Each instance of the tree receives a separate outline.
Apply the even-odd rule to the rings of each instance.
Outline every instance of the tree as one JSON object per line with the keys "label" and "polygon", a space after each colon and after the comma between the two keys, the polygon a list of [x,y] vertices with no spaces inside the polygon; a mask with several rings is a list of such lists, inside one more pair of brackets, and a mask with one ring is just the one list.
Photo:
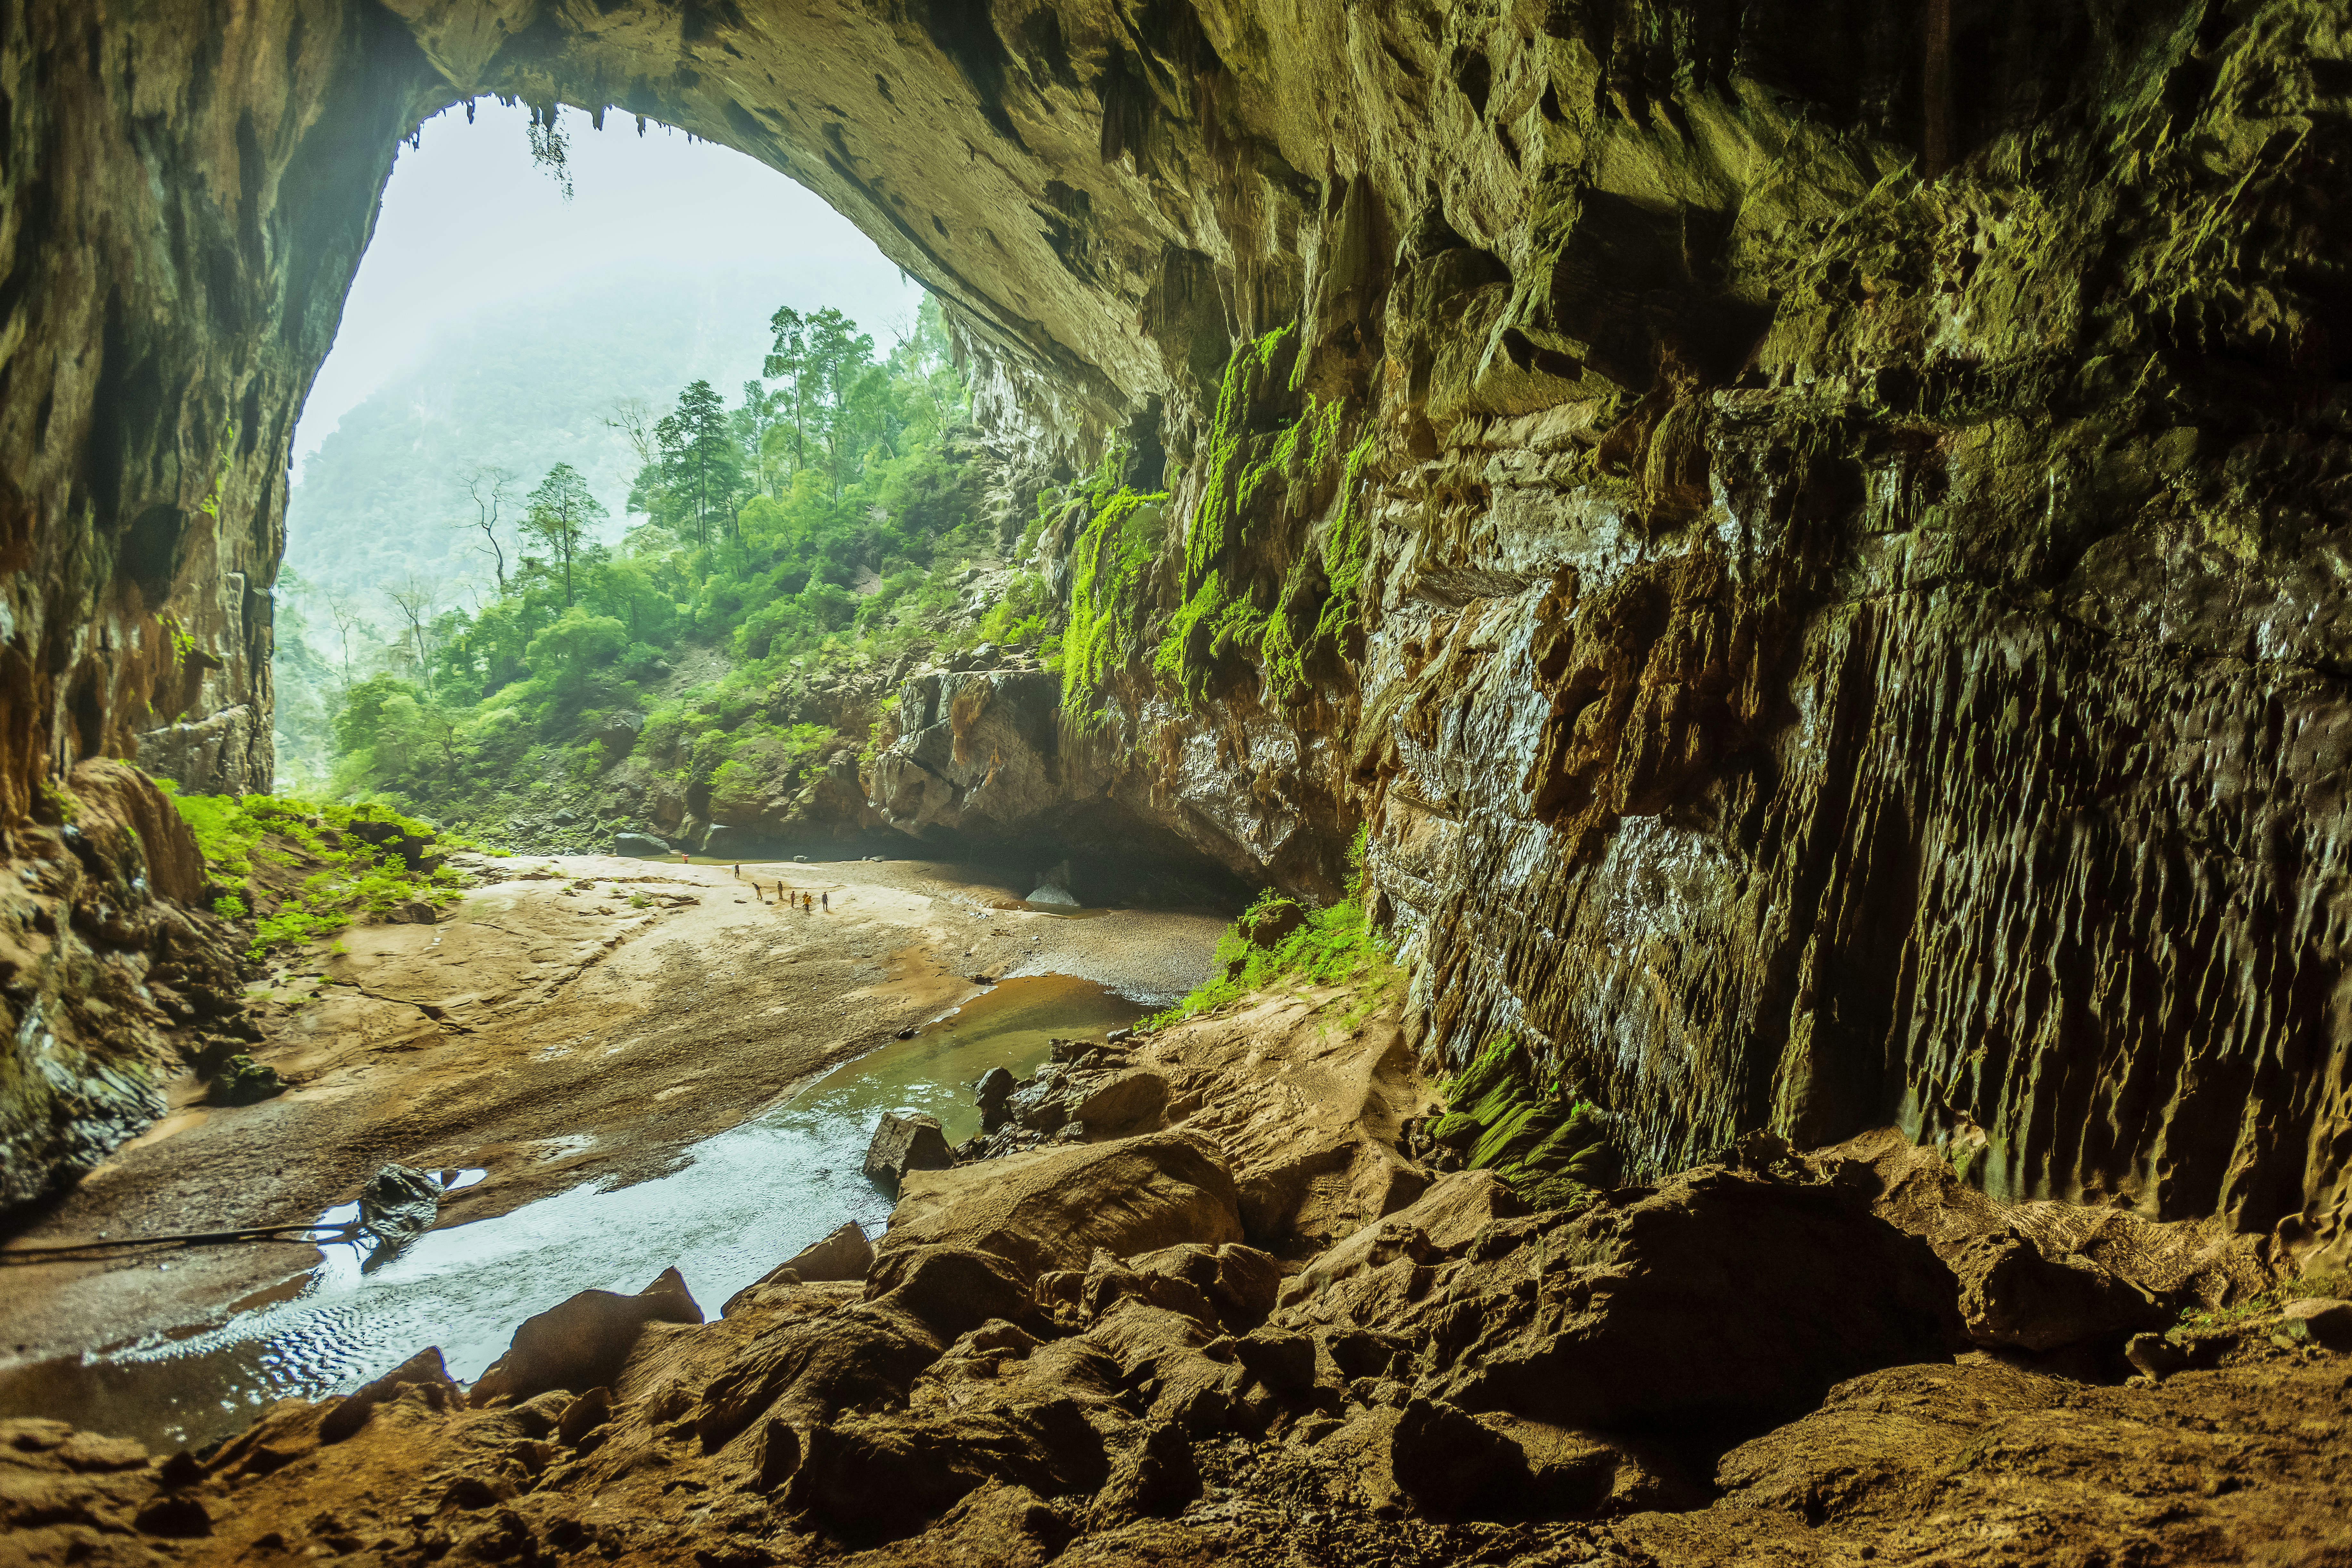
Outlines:
{"label": "tree", "polygon": [[632,396],[615,399],[604,422],[606,426],[621,433],[635,453],[640,467],[652,463],[657,455],[652,407],[645,398]]}
{"label": "tree", "polygon": [[441,608],[440,585],[435,579],[410,574],[399,586],[383,591],[409,627],[407,638],[425,693],[431,695],[432,684],[430,629]]}
{"label": "tree", "polygon": [[352,685],[351,658],[351,641],[353,632],[362,627],[364,616],[349,595],[339,590],[329,590],[323,597],[329,614],[336,626],[341,648],[342,684],[347,690]]}
{"label": "tree", "polygon": [[497,531],[502,512],[511,502],[511,488],[517,476],[502,467],[481,463],[467,472],[462,479],[478,509],[478,518],[471,524],[459,523],[457,527],[473,527],[481,533],[493,558],[499,590],[503,594],[506,585],[503,549]]}
{"label": "tree", "polygon": [[606,510],[595,498],[583,477],[568,464],[558,464],[527,499],[527,514],[522,527],[525,534],[544,545],[561,569],[567,609],[574,602],[573,566],[588,542],[593,524],[607,516]]}
{"label": "tree", "polygon": [[872,364],[874,345],[871,337],[858,332],[855,322],[837,308],[827,307],[808,319],[805,378],[814,381],[815,422],[826,450],[833,497],[837,501],[844,486],[843,458],[856,453],[852,417],[854,395],[866,370]]}
{"label": "tree", "polygon": [[786,401],[782,394],[770,391],[757,380],[745,382],[741,404],[729,417],[737,441],[741,465],[749,476],[752,492],[774,496],[783,473],[781,444],[770,439],[783,433],[780,416]]}
{"label": "tree", "polygon": [[698,380],[682,392],[677,411],[658,423],[655,435],[663,454],[663,481],[691,519],[697,544],[709,545],[709,519],[715,515],[732,516],[732,504],[739,486],[738,450],[723,400],[707,380]]}
{"label": "tree", "polygon": [[792,410],[793,473],[805,466],[810,398],[808,324],[796,310],[787,307],[779,308],[771,319],[772,346],[763,363],[763,373],[768,380],[781,380],[786,383],[780,395]]}

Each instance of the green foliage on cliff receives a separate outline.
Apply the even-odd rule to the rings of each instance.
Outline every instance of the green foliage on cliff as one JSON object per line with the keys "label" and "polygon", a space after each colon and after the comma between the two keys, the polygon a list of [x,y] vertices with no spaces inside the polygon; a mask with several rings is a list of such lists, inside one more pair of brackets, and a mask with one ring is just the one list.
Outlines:
{"label": "green foliage on cliff", "polygon": [[1599,1109],[1554,1083],[1540,1084],[1532,1060],[1511,1034],[1506,1033],[1489,1041],[1445,1091],[1449,1110],[1428,1130],[1434,1140],[1462,1152],[1469,1167],[1493,1169],[1524,1199],[1539,1207],[1559,1207],[1582,1200],[1590,1188],[1613,1180],[1617,1162]]}
{"label": "green foliage on cliff", "polygon": [[[1211,570],[1225,551],[1227,526],[1237,502],[1244,504],[1254,485],[1246,461],[1251,408],[1262,387],[1278,375],[1275,365],[1287,345],[1295,349],[1296,327],[1291,324],[1235,348],[1221,379],[1219,394],[1206,445],[1202,497],[1187,531],[1185,565],[1188,582]],[[1234,471],[1236,464],[1244,465],[1238,497]],[[1265,464],[1255,465],[1261,481]]]}
{"label": "green foliage on cliff", "polygon": [[215,886],[214,911],[230,918],[256,916],[249,956],[327,936],[364,915],[380,915],[413,902],[445,908],[461,897],[459,879],[441,862],[443,851],[466,845],[421,822],[378,805],[319,804],[270,796],[215,797],[182,795],[166,781],[162,784],[193,832]]}
{"label": "green foliage on cliff", "polygon": [[1162,1028],[1216,1009],[1255,992],[1277,988],[1343,987],[1353,992],[1351,1011],[1359,1016],[1378,1004],[1402,974],[1393,964],[1385,940],[1366,914],[1370,888],[1365,861],[1369,832],[1360,829],[1349,853],[1350,896],[1317,908],[1268,888],[1221,936],[1214,950],[1213,977],[1142,1026],[1147,1030]]}
{"label": "green foliage on cliff", "polygon": [[[1184,706],[1204,699],[1219,664],[1236,655],[1256,668],[1265,695],[1276,701],[1300,699],[1308,690],[1307,660],[1318,645],[1335,647],[1360,622],[1357,595],[1369,559],[1370,533],[1360,481],[1375,451],[1370,432],[1343,451],[1346,408],[1339,400],[1297,399],[1307,359],[1290,327],[1240,346],[1228,362],[1208,438],[1202,499],[1186,530],[1182,604],[1168,617],[1151,662],[1155,677]],[[1327,496],[1332,497],[1328,518],[1314,517]],[[1280,554],[1292,555],[1287,570],[1280,570]]]}
{"label": "green foliage on cliff", "polygon": [[1064,710],[1075,716],[1093,713],[1107,678],[1125,655],[1125,632],[1132,633],[1139,615],[1137,601],[1140,583],[1161,547],[1166,493],[1140,494],[1123,486],[1100,503],[1072,550],[1072,600],[1064,633],[1061,666]]}

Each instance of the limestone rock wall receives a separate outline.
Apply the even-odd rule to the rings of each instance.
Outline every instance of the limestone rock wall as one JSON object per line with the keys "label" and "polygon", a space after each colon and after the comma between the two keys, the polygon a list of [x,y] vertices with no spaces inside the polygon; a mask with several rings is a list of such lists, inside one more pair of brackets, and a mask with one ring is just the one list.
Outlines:
{"label": "limestone rock wall", "polygon": [[[1338,0],[911,0],[904,5],[551,0],[180,1],[121,20],[37,4],[11,14],[5,67],[9,91],[7,514],[26,554],[9,656],[42,672],[9,725],[15,809],[66,751],[119,748],[168,717],[130,635],[159,604],[228,625],[215,583],[268,580],[285,440],[395,138],[425,109],[483,91],[653,116],[749,152],[820,191],[949,301],[997,436],[1037,473],[1074,474],[1117,442],[1126,477],[1117,601],[1087,703],[1107,801],[1250,876],[1337,892],[1354,827],[1369,821],[1378,895],[1415,965],[1414,1028],[1453,1060],[1507,1028],[1608,1107],[1638,1168],[1665,1168],[1760,1124],[1813,1141],[1895,1118],[1996,1187],[2330,1234],[2345,1221],[2352,1108],[2343,941],[2344,493],[2352,299],[2343,265],[2352,47],[2339,8],[2306,0],[2132,0],[2094,8],[2000,0],[1488,0],[1368,6]],[[1106,558],[1091,509],[1047,535],[1067,591]],[[257,610],[215,699],[267,709]]]}
{"label": "limestone rock wall", "polygon": [[246,709],[193,744],[163,743],[163,757],[195,789],[266,789],[273,769],[268,721],[272,582],[280,549],[288,446],[300,400],[327,350],[396,145],[438,84],[406,36],[375,7],[327,0],[99,8],[63,0],[29,0],[0,18],[0,815],[19,821],[37,809],[41,784],[86,757],[134,755],[142,734]]}

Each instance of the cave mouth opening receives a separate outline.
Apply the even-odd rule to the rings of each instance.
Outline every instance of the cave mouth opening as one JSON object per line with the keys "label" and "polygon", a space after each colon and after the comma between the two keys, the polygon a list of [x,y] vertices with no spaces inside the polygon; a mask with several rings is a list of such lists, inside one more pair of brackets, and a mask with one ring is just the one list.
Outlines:
{"label": "cave mouth opening", "polygon": [[[279,779],[298,794],[370,795],[521,852],[630,852],[951,859],[1024,894],[1059,873],[1083,904],[1239,910],[1255,888],[1197,845],[1100,802],[1072,800],[1055,820],[975,835],[901,832],[856,810],[865,788],[844,755],[866,746],[907,669],[995,643],[1026,664],[1049,648],[1053,607],[1028,539],[980,502],[975,442],[885,416],[851,439],[877,444],[861,461],[917,469],[860,490],[841,468],[829,423],[856,395],[818,376],[810,408],[786,404],[814,376],[781,361],[780,312],[793,316],[812,360],[835,310],[862,377],[898,378],[877,396],[905,397],[910,356],[946,359],[937,307],[824,197],[746,154],[633,115],[531,108],[485,98],[444,110],[402,144],[329,352],[297,427],[275,663]],[[705,415],[731,442],[718,504],[674,493],[695,443],[677,430]],[[588,518],[573,561],[556,561],[537,514],[564,472],[577,476]],[[926,573],[956,589],[961,616],[868,614],[903,577]],[[962,493],[920,462],[926,450],[966,476]],[[520,714],[535,746],[491,732]]]}
{"label": "cave mouth opening", "polygon": [[[733,149],[634,116],[534,110],[485,97],[430,117],[400,147],[326,359],[310,386],[292,445],[274,657],[279,789],[299,794],[380,794],[444,822],[485,820],[427,768],[402,768],[394,752],[447,743],[500,698],[527,706],[551,756],[508,758],[503,784],[571,785],[552,750],[581,748],[581,735],[725,695],[729,727],[752,717],[720,687],[773,645],[747,643],[746,606],[818,585],[854,610],[892,562],[883,546],[866,562],[823,561],[798,579],[772,560],[784,534],[856,523],[835,453],[822,503],[751,528],[745,509],[790,510],[800,472],[817,465],[832,391],[776,362],[779,315],[837,324],[829,352],[856,372],[891,367],[927,326],[933,362],[944,346],[923,291],[821,195]],[[699,397],[708,481],[684,520],[668,492],[679,453],[663,427]],[[529,650],[552,628],[584,621],[603,641],[551,676]],[[356,734],[353,696],[414,706],[413,735]],[[603,810],[617,825],[678,829],[708,801],[662,823],[632,808]],[[783,451],[771,437],[789,414],[810,426]],[[551,500],[564,505],[551,530],[541,515]]]}

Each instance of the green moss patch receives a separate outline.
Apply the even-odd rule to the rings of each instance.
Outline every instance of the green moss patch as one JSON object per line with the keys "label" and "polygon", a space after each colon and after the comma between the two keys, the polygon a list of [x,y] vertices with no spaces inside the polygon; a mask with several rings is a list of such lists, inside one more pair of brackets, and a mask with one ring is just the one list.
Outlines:
{"label": "green moss patch", "polygon": [[271,796],[185,796],[164,785],[204,855],[214,888],[213,911],[229,918],[254,918],[255,931],[248,956],[257,960],[271,951],[328,937],[357,919],[415,903],[446,909],[462,897],[460,879],[442,862],[446,850],[477,845],[445,835],[439,829],[377,804],[318,804]]}
{"label": "green moss patch", "polygon": [[1507,1033],[1488,1042],[1447,1089],[1448,1111],[1429,1128],[1430,1137],[1461,1153],[1469,1168],[1492,1169],[1524,1199],[1539,1207],[1561,1207],[1582,1201],[1593,1187],[1608,1185],[1617,1175],[1617,1159],[1598,1108],[1552,1083],[1541,1083],[1530,1057],[1514,1037]]}

